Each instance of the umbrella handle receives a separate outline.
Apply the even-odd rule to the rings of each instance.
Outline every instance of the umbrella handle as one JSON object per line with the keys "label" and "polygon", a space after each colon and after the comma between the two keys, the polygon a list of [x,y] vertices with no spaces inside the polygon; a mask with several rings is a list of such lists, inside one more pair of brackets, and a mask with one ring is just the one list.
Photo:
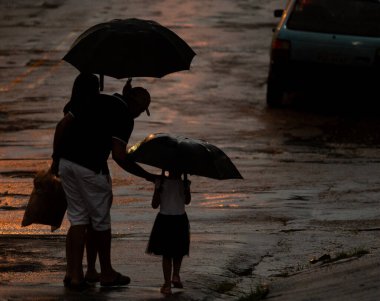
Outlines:
{"label": "umbrella handle", "polygon": [[103,91],[104,87],[104,75],[102,74],[100,74],[100,84],[99,82],[100,87],[100,91]]}
{"label": "umbrella handle", "polygon": [[132,83],[131,85],[132,79],[133,78],[128,78],[126,85],[127,85],[129,90],[130,89],[132,88]]}

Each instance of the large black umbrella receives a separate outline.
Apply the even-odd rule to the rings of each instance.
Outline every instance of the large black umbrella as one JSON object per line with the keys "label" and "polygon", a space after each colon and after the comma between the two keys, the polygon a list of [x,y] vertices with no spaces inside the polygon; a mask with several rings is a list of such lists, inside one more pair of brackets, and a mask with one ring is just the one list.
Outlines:
{"label": "large black umbrella", "polygon": [[128,151],[129,156],[137,162],[167,170],[173,168],[177,168],[185,173],[217,179],[242,179],[241,175],[228,156],[220,149],[214,145],[202,140],[162,133],[148,135],[144,140],[132,146]]}
{"label": "large black umbrella", "polygon": [[78,71],[110,76],[118,79],[130,77],[155,77],[159,78],[170,73],[183,70],[188,70],[195,53],[185,41],[172,31],[165,27],[154,21],[131,18],[132,19],[117,19],[90,27],[75,40],[70,49],[63,59],[76,67]]}

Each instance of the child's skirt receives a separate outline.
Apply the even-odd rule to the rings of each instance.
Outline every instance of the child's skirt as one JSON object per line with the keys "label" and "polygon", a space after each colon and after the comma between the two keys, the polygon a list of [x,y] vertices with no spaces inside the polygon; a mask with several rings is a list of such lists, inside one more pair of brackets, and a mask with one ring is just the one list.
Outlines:
{"label": "child's skirt", "polygon": [[166,215],[158,213],[151,232],[146,252],[149,254],[160,255],[171,257],[181,257],[185,255],[189,255],[190,237],[190,227],[188,218],[186,213],[182,215]]}

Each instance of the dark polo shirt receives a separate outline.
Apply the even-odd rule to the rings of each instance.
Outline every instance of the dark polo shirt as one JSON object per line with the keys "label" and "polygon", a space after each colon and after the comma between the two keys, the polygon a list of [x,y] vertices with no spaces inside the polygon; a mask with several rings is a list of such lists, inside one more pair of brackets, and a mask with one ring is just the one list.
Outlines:
{"label": "dark polo shirt", "polygon": [[69,130],[65,133],[64,138],[63,149],[59,152],[61,157],[90,169],[97,173],[101,172],[105,174],[109,173],[107,165],[107,161],[112,148],[112,138],[116,138],[127,144],[134,127],[134,119],[130,116],[127,105],[122,99],[109,95],[101,94],[86,103],[71,104],[68,112],[74,116],[74,121]]}

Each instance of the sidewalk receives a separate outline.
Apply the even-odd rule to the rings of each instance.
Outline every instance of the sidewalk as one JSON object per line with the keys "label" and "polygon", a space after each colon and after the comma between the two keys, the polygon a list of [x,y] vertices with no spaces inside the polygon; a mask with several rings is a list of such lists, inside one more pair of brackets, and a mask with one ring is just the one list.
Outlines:
{"label": "sidewalk", "polygon": [[[215,284],[232,282],[232,278],[220,278],[218,271],[219,262],[224,261],[228,253],[228,247],[224,254],[215,252],[215,243],[207,246],[200,242],[189,258],[184,259],[183,274],[184,289],[173,289],[173,295],[169,297],[162,295],[159,290],[162,283],[161,259],[141,252],[146,243],[145,239],[133,239],[114,239],[113,260],[115,269],[131,277],[132,281],[129,286],[116,288],[103,288],[98,285],[83,292],[73,292],[64,288],[62,281],[65,267],[62,257],[64,243],[63,239],[48,241],[35,240],[34,242],[9,239],[7,243],[17,249],[19,244],[25,245],[27,250],[22,259],[4,274],[5,261],[1,262],[2,272],[0,284],[0,301],[53,301],[57,300],[74,301],[79,300],[83,301],[90,300],[99,301],[122,300],[237,300],[244,296],[248,296],[250,289],[254,290],[256,286],[249,287],[252,275],[242,276],[239,281],[239,285],[245,285],[245,292],[233,290],[224,292],[218,291]],[[380,294],[380,253],[376,251],[358,258],[354,257],[329,263],[319,263],[306,267],[295,274],[282,277],[271,277],[266,280],[270,291],[265,300],[278,301],[305,301],[318,300],[329,301],[333,300],[358,301],[378,301]],[[202,255],[209,261],[208,265],[202,264]],[[211,253],[214,261],[209,258],[207,253]],[[0,247],[4,246],[3,239]],[[12,267],[10,262],[7,267]]]}
{"label": "sidewalk", "polygon": [[0,286],[0,301],[10,300],[35,301],[49,301],[58,300],[73,301],[77,300],[84,301],[96,301],[127,300],[169,300],[198,300],[192,297],[193,294],[179,290],[173,290],[173,296],[167,297],[160,295],[158,288],[133,286],[106,289],[97,287],[89,289],[83,292],[72,292],[66,289],[61,284],[52,284],[54,285],[49,285],[35,286],[37,285],[19,286],[13,285],[4,287]]}
{"label": "sidewalk", "polygon": [[[269,284],[269,293],[264,300],[279,301],[304,301],[308,300],[339,301],[343,300],[378,301],[380,296],[380,255],[368,255],[358,259],[352,259],[317,267]],[[89,300],[96,301],[127,300],[216,300],[239,300],[238,296],[221,295],[217,298],[210,290],[210,295],[206,294],[205,288],[188,287],[184,289],[173,289],[173,295],[169,297],[160,294],[159,287],[151,286],[143,286],[139,284],[132,284],[126,287],[110,288],[95,287],[82,292],[73,292],[65,289],[61,283],[55,282],[51,284],[22,284],[0,285],[0,301],[10,300],[37,301],[48,301],[59,300],[72,301],[79,300],[84,301]]]}
{"label": "sidewalk", "polygon": [[184,258],[181,273],[184,289],[173,289],[173,295],[168,298],[160,293],[160,288],[163,283],[163,278],[161,264],[161,257],[144,254],[148,237],[141,235],[132,237],[114,236],[112,243],[112,260],[114,269],[131,277],[131,284],[125,287],[103,288],[98,285],[82,292],[73,292],[63,287],[63,280],[65,272],[65,240],[63,236],[54,237],[54,236],[31,238],[26,237],[21,238],[14,236],[0,236],[0,301],[19,300],[33,301],[40,300],[44,301],[63,300],[67,301],[78,300],[93,300],[97,301],[120,300],[217,300],[222,295],[214,289],[217,283],[223,282],[224,277],[219,270],[226,258],[232,254],[228,251],[217,253],[218,245],[205,238],[194,237],[193,246],[189,257]]}

